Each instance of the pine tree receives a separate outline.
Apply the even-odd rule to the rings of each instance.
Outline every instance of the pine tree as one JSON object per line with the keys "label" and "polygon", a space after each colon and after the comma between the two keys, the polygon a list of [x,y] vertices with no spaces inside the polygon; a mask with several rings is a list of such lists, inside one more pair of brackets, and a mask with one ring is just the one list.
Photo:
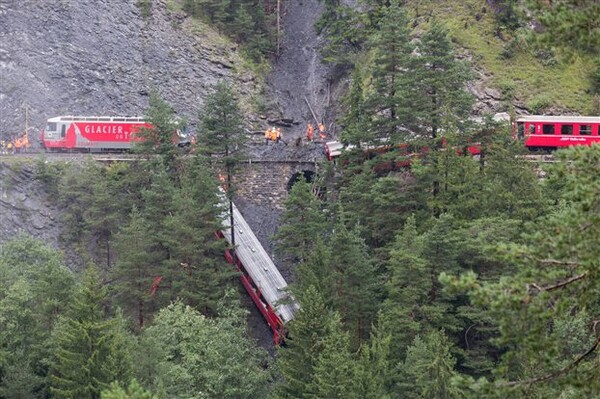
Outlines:
{"label": "pine tree", "polygon": [[134,204],[131,212],[129,223],[120,230],[115,239],[119,256],[115,266],[111,272],[111,279],[115,282],[112,286],[113,297],[116,303],[122,307],[135,321],[137,328],[141,330],[154,309],[152,304],[153,286],[154,279],[160,275],[160,263],[156,261],[158,257],[154,250],[154,242],[148,234],[151,226]]}
{"label": "pine tree", "polygon": [[233,215],[233,199],[235,195],[234,174],[237,165],[243,153],[243,147],[247,139],[243,129],[243,115],[240,109],[233,90],[230,84],[224,81],[219,81],[206,99],[204,106],[199,112],[199,117],[202,133],[198,140],[203,152],[209,156],[218,155],[222,163],[221,168],[225,175],[226,194],[229,205],[229,220],[231,231],[231,244],[235,247],[235,229]]}
{"label": "pine tree", "polygon": [[388,263],[388,269],[389,277],[385,284],[386,298],[382,305],[382,313],[380,317],[380,322],[385,331],[393,337],[390,345],[391,357],[397,361],[404,359],[406,349],[417,335],[423,331],[423,324],[426,318],[428,301],[427,293],[430,292],[432,283],[427,262],[423,257],[423,239],[417,232],[415,219],[413,215],[406,221],[402,234],[398,235],[391,251]]}
{"label": "pine tree", "polygon": [[309,387],[314,378],[315,368],[318,358],[324,347],[324,340],[327,334],[330,315],[330,310],[326,307],[321,294],[313,287],[309,287],[304,294],[300,309],[296,314],[295,319],[289,323],[289,337],[286,341],[286,345],[279,349],[278,367],[283,380],[274,388],[274,398],[300,398],[309,397]]}
{"label": "pine tree", "polygon": [[359,398],[356,394],[354,387],[355,364],[350,351],[350,340],[347,332],[343,332],[341,320],[339,314],[336,313],[328,320],[327,333],[323,340],[323,347],[315,364],[313,380],[308,389],[306,397],[339,399],[354,398]]}
{"label": "pine tree", "polygon": [[178,132],[184,128],[183,123],[176,119],[173,107],[164,100],[157,91],[150,92],[149,107],[147,111],[147,122],[152,126],[143,128],[136,133],[136,141],[134,146],[134,150],[143,154],[158,154],[163,164],[167,167],[169,171],[173,172],[175,168],[175,160],[178,154],[177,144],[179,139]]}
{"label": "pine tree", "polygon": [[293,185],[288,197],[284,202],[285,208],[280,220],[281,226],[276,234],[277,246],[278,250],[283,253],[292,256],[294,260],[302,262],[308,258],[314,249],[315,241],[317,237],[324,236],[326,225],[326,220],[321,209],[321,205],[320,201],[313,193],[310,184],[303,179],[301,179]]}
{"label": "pine tree", "polygon": [[403,376],[406,382],[400,386],[403,397],[418,399],[426,398],[437,399],[451,399],[464,397],[459,388],[453,386],[452,379],[457,373],[455,369],[456,361],[450,353],[450,345],[443,332],[433,331],[422,338],[418,335],[409,349],[403,367]]}
{"label": "pine tree", "polygon": [[559,203],[544,219],[544,223],[538,223],[519,240],[510,244],[498,243],[499,259],[512,266],[512,272],[497,280],[486,281],[469,272],[456,279],[445,273],[439,279],[456,292],[467,291],[474,305],[487,311],[498,327],[497,344],[506,349],[491,381],[466,380],[474,394],[504,396],[522,394],[532,386],[538,386],[552,397],[559,397],[562,391],[570,391],[576,397],[586,397],[599,390],[597,366],[599,341],[590,323],[577,339],[582,345],[576,355],[565,350],[565,335],[574,336],[572,332],[564,334],[564,323],[575,325],[585,319],[585,312],[595,308],[600,290],[597,262],[598,258],[597,236],[600,232],[599,182],[596,167],[600,159],[600,148],[581,146],[556,154],[559,160],[550,173],[549,183],[559,182],[562,189]]}
{"label": "pine tree", "polygon": [[172,298],[178,298],[189,304],[193,304],[205,314],[215,314],[218,299],[222,298],[225,281],[234,275],[233,269],[224,262],[225,241],[215,239],[215,232],[222,228],[221,213],[221,199],[217,192],[218,184],[208,164],[202,158],[196,157],[186,164],[186,170],[180,177],[181,187],[175,191],[172,201],[172,213],[166,216],[163,223],[164,230],[168,232],[165,236],[165,244],[169,249],[169,257],[165,263],[169,273],[165,276],[165,283],[170,284]]}
{"label": "pine tree", "polygon": [[341,223],[337,223],[329,245],[337,250],[332,253],[330,260],[334,270],[333,274],[334,286],[334,308],[341,314],[345,327],[350,333],[352,348],[358,348],[362,342],[368,339],[370,327],[377,311],[379,294],[377,287],[377,277],[373,262],[367,251],[367,247],[356,231],[349,230]]}
{"label": "pine tree", "polygon": [[381,321],[381,313],[378,318],[377,322],[372,329],[371,334],[370,341],[362,345],[359,352],[356,368],[353,386],[353,393],[357,398],[366,399],[388,399],[391,397],[389,392],[392,381],[393,371],[391,365],[393,359],[390,357],[390,349],[392,337],[385,329]]}
{"label": "pine tree", "polygon": [[372,75],[372,90],[366,100],[366,106],[372,118],[368,132],[364,132],[364,140],[368,142],[378,141],[382,139],[391,139],[393,143],[406,142],[405,134],[399,130],[400,123],[408,118],[412,111],[406,104],[412,102],[410,92],[414,84],[410,75],[412,60],[411,54],[413,50],[406,14],[400,5],[398,0],[390,0],[377,25],[377,30],[372,36],[371,46],[373,54],[371,77]]}
{"label": "pine tree", "polygon": [[112,381],[129,381],[131,369],[129,348],[127,335],[123,329],[123,321],[118,318],[108,318],[104,307],[106,299],[106,291],[95,268],[90,266],[85,272],[82,284],[74,299],[70,312],[61,322],[53,333],[54,354],[51,359],[50,378],[50,392],[54,398],[100,398],[100,392],[108,387]]}
{"label": "pine tree", "polygon": [[470,78],[470,72],[465,64],[456,60],[452,44],[448,36],[447,30],[439,21],[434,20],[430,27],[422,37],[418,46],[419,55],[414,57],[413,74],[413,81],[408,92],[398,93],[412,103],[410,111],[407,115],[408,127],[429,137],[429,148],[438,148],[442,145],[437,139],[441,136],[442,130],[451,131],[457,127],[461,127],[468,119],[471,110],[472,96],[467,92],[466,84]]}
{"label": "pine tree", "polygon": [[351,85],[349,90],[343,101],[348,109],[343,120],[344,128],[341,138],[343,142],[358,146],[365,140],[364,135],[367,129],[367,122],[369,118],[365,109],[364,89],[362,80],[364,79],[361,68],[357,65],[352,72]]}

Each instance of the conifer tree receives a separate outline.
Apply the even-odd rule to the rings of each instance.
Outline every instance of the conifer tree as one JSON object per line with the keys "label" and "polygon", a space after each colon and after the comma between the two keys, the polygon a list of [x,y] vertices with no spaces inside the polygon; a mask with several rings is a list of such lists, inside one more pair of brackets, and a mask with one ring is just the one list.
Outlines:
{"label": "conifer tree", "polygon": [[389,256],[388,267],[389,276],[385,284],[386,298],[382,304],[382,313],[380,317],[380,322],[385,331],[393,337],[390,345],[391,357],[397,361],[404,358],[406,349],[417,335],[423,331],[423,323],[426,318],[428,301],[427,295],[431,288],[431,277],[427,262],[422,256],[424,243],[417,231],[414,215],[407,219],[402,233],[398,235]]}
{"label": "conifer tree", "polygon": [[452,384],[452,379],[457,373],[455,369],[456,361],[450,353],[450,345],[443,332],[433,331],[422,338],[418,335],[409,349],[402,368],[405,381],[401,386],[402,397],[418,399],[426,398],[447,399],[456,399],[464,397],[460,389]]}
{"label": "conifer tree", "polygon": [[302,262],[308,258],[314,249],[316,238],[323,235],[326,227],[326,220],[321,209],[321,205],[320,201],[313,193],[310,184],[303,179],[301,179],[293,185],[288,197],[284,203],[285,209],[281,217],[281,226],[276,235],[278,250],[285,254],[291,255],[294,260]]}
{"label": "conifer tree", "polygon": [[406,142],[405,135],[398,129],[402,121],[406,120],[412,111],[408,106],[412,99],[410,93],[414,83],[410,73],[413,60],[411,56],[413,49],[406,14],[400,5],[398,0],[390,0],[377,25],[377,31],[373,33],[370,45],[373,50],[372,69],[372,90],[367,97],[366,106],[372,118],[368,132],[364,132],[366,141],[377,141],[381,139],[390,139],[394,142]]}
{"label": "conifer tree", "polygon": [[[556,386],[571,390],[582,398],[599,390],[597,361],[600,342],[593,329],[593,323],[589,323],[578,339],[584,348],[575,354],[565,351],[564,323],[575,325],[586,319],[586,312],[595,310],[600,289],[597,263],[598,257],[597,237],[600,233],[600,199],[597,166],[600,161],[600,146],[578,146],[556,155],[561,162],[556,163],[549,175],[550,184],[558,183],[563,187],[559,205],[529,232],[525,232],[520,240],[511,244],[499,243],[500,259],[512,266],[512,273],[497,280],[486,281],[469,272],[457,279],[447,273],[440,276],[440,280],[455,291],[467,291],[474,305],[487,311],[498,327],[497,344],[506,349],[491,381],[467,379],[469,387],[479,396],[493,395],[497,397],[516,396],[532,386],[548,387],[553,392],[548,396],[559,397]],[[597,319],[597,311],[591,318]]]}
{"label": "conifer tree", "polygon": [[354,388],[355,364],[350,351],[350,342],[348,333],[343,331],[341,320],[339,314],[335,313],[328,319],[327,333],[323,340],[323,347],[319,355],[314,368],[314,376],[309,388],[310,397],[321,398],[336,398],[340,399],[351,398],[358,398],[357,393]]}
{"label": "conifer tree", "polygon": [[406,116],[409,128],[428,137],[430,148],[438,148],[442,144],[437,140],[441,135],[441,128],[451,132],[456,127],[463,127],[471,111],[472,97],[467,91],[466,84],[470,78],[470,72],[465,64],[455,59],[452,43],[449,38],[447,29],[438,21],[434,20],[430,27],[422,37],[418,46],[419,55],[413,58],[414,64],[412,68],[414,81],[411,83],[410,90],[400,94],[405,96],[412,103],[410,111]]}
{"label": "conifer tree", "polygon": [[111,278],[114,282],[111,290],[115,301],[135,322],[137,329],[142,329],[154,309],[152,302],[154,278],[160,276],[160,259],[155,251],[155,243],[149,235],[150,225],[134,204],[131,212],[129,223],[120,230],[115,239],[119,256],[115,266],[111,272]]}
{"label": "conifer tree", "polygon": [[163,99],[157,91],[152,91],[150,94],[149,107],[147,111],[147,122],[152,126],[143,128],[136,134],[136,138],[140,140],[135,142],[134,150],[144,154],[158,154],[163,164],[167,167],[169,171],[173,172],[175,168],[175,161],[178,151],[177,145],[179,139],[178,132],[185,129],[182,122],[176,119],[173,107]]}
{"label": "conifer tree", "polygon": [[105,311],[106,290],[95,267],[91,266],[86,270],[82,284],[74,299],[69,314],[61,320],[59,325],[53,333],[53,353],[50,370],[50,391],[53,398],[71,398],[94,399],[99,398],[102,390],[108,388],[110,383],[114,381],[124,382],[129,381],[131,368],[128,338],[123,328],[123,321],[119,318],[109,318]]}
{"label": "conifer tree", "polygon": [[279,349],[278,367],[283,380],[275,387],[273,397],[278,398],[299,398],[310,397],[310,386],[314,378],[315,368],[320,354],[324,347],[324,340],[328,331],[329,320],[331,316],[330,310],[326,307],[321,294],[313,287],[308,287],[304,294],[300,309],[296,314],[295,319],[289,323],[289,337],[286,341],[286,346]]}
{"label": "conifer tree", "polygon": [[329,245],[337,250],[332,253],[330,260],[334,270],[334,309],[340,312],[346,329],[350,334],[352,348],[358,348],[362,342],[368,339],[369,331],[378,307],[380,294],[377,285],[377,276],[373,261],[367,251],[367,247],[356,231],[349,230],[341,223],[337,223]]}
{"label": "conifer tree", "polygon": [[171,285],[172,298],[179,298],[188,304],[193,304],[205,314],[215,314],[218,299],[223,298],[224,282],[235,273],[223,260],[223,253],[225,249],[225,241],[215,239],[215,232],[222,228],[221,212],[222,208],[221,199],[217,192],[218,184],[207,162],[198,156],[186,164],[186,171],[180,176],[181,187],[174,192],[171,209],[174,211],[165,217],[163,227],[166,232],[165,243],[169,250],[169,258],[164,262],[168,272],[166,282]]}
{"label": "conifer tree", "polygon": [[235,229],[233,215],[233,199],[235,195],[235,189],[233,177],[237,165],[240,161],[247,138],[243,130],[243,115],[240,109],[233,89],[230,84],[224,81],[219,81],[215,86],[212,92],[207,96],[204,106],[199,112],[200,129],[199,143],[202,148],[202,152],[208,156],[217,155],[222,163],[220,167],[225,176],[226,194],[229,205],[229,218],[232,246],[235,246]]}
{"label": "conifer tree", "polygon": [[343,122],[345,127],[342,133],[342,141],[353,145],[358,146],[365,140],[365,133],[368,127],[367,122],[369,119],[365,109],[364,88],[363,86],[361,68],[357,65],[352,72],[351,85],[349,90],[344,100],[347,110]]}
{"label": "conifer tree", "polygon": [[333,269],[330,260],[331,255],[330,250],[324,242],[322,237],[316,236],[314,247],[310,253],[307,260],[299,264],[295,270],[294,279],[291,289],[298,300],[303,301],[303,295],[311,285],[322,295],[327,306],[331,306],[333,303],[334,292],[333,287]]}
{"label": "conifer tree", "polygon": [[392,337],[385,329],[381,321],[381,312],[378,317],[377,322],[372,328],[371,335],[369,342],[362,345],[359,352],[359,357],[357,360],[353,386],[353,393],[357,398],[372,399],[389,399],[392,382],[393,370],[391,365],[394,360],[390,354],[390,348]]}

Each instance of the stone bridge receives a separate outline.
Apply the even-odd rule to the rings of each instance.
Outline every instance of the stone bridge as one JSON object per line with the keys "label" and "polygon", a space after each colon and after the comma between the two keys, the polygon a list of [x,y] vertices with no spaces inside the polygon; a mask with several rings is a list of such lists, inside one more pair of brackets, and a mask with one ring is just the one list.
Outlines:
{"label": "stone bridge", "polygon": [[235,172],[236,194],[245,201],[264,206],[266,205],[279,210],[283,209],[283,204],[288,195],[289,191],[295,182],[302,177],[312,182],[318,171],[319,165],[318,161],[282,160],[249,160],[239,164],[239,170]]}

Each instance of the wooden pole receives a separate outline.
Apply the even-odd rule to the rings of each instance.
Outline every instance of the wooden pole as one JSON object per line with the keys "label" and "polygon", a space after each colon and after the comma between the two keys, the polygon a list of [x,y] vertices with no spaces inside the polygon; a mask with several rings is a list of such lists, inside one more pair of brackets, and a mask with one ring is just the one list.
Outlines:
{"label": "wooden pole", "polygon": [[281,19],[280,15],[281,9],[281,0],[277,0],[277,35],[276,52],[276,56],[279,57],[280,55],[280,47],[281,27]]}
{"label": "wooden pole", "polygon": [[319,124],[320,123],[318,119],[309,102],[306,96],[305,95],[304,99],[311,112],[314,119],[317,124]]}

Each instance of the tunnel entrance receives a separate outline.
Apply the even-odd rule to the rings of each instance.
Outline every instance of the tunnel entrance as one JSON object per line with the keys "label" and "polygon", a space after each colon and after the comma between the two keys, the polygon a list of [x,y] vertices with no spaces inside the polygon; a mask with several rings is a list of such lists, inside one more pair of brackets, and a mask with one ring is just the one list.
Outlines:
{"label": "tunnel entrance", "polygon": [[289,181],[288,180],[287,189],[288,193],[290,192],[294,184],[303,179],[309,183],[313,183],[315,179],[315,172],[308,170],[303,170],[305,171],[298,172],[293,174]]}

